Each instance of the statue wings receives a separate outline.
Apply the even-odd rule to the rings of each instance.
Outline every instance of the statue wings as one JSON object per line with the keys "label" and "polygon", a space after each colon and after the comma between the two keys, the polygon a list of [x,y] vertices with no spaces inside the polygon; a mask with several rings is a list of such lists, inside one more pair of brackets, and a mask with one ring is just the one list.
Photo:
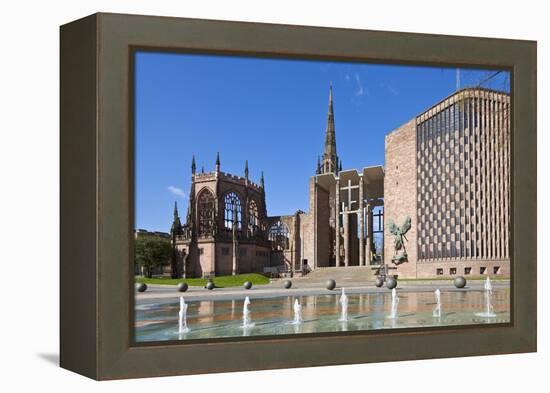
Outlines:
{"label": "statue wings", "polygon": [[410,230],[411,226],[411,218],[408,216],[407,216],[402,226],[401,227],[401,234],[404,235]]}
{"label": "statue wings", "polygon": [[394,236],[398,236],[400,235],[400,231],[396,224],[392,221],[390,219],[389,225],[389,229],[390,233],[394,235]]}

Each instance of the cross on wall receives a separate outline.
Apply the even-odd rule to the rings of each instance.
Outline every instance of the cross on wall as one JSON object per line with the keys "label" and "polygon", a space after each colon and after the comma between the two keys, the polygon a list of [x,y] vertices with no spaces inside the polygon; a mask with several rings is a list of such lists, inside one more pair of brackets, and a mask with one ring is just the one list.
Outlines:
{"label": "cross on wall", "polygon": [[355,200],[350,199],[352,198],[351,194],[353,189],[357,189],[361,186],[357,185],[353,186],[351,184],[351,179],[348,179],[348,185],[344,187],[340,187],[340,190],[347,191],[348,195],[347,194],[348,204],[348,210],[345,210],[345,202],[342,202],[342,211],[339,213],[341,214],[359,213],[359,208],[355,210],[351,210],[352,204],[358,202]]}

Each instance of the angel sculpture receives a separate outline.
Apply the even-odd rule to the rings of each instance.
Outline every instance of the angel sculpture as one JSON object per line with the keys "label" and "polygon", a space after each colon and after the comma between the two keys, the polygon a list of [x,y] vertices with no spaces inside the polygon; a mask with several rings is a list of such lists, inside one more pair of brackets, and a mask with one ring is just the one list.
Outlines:
{"label": "angel sculpture", "polygon": [[[409,241],[408,240],[405,235],[410,230],[411,226],[411,219],[408,215],[400,228],[394,222],[390,220],[389,227],[390,233],[394,235],[394,248],[395,254],[392,258],[392,262],[397,265],[407,261],[407,255],[405,245],[405,241]],[[402,248],[403,252],[399,254]]]}

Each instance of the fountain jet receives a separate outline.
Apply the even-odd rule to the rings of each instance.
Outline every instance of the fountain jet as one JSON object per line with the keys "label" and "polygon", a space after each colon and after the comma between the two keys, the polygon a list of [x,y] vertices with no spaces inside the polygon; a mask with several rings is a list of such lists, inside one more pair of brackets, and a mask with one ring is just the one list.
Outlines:
{"label": "fountain jet", "polygon": [[187,312],[188,306],[185,302],[183,296],[181,296],[180,299],[179,321],[179,328],[178,332],[180,335],[189,332],[189,328],[187,326]]}
{"label": "fountain jet", "polygon": [[436,305],[433,311],[433,317],[438,318],[440,318],[442,313],[441,304],[441,294],[439,289],[436,289],[435,291],[435,295]]}
{"label": "fountain jet", "polygon": [[475,315],[479,317],[485,317],[489,318],[496,317],[496,315],[493,311],[493,308],[491,300],[492,294],[492,285],[489,277],[487,276],[484,286],[485,309],[485,311],[484,312],[476,313]]}
{"label": "fountain jet", "polygon": [[295,325],[298,325],[302,323],[302,307],[298,299],[295,299],[294,306],[293,305],[294,315],[294,319],[292,323]]}
{"label": "fountain jet", "polygon": [[391,311],[387,318],[390,319],[396,319],[397,317],[397,312],[399,300],[395,287],[392,290],[392,296]]}
{"label": "fountain jet", "polygon": [[341,306],[341,316],[339,320],[339,321],[343,322],[347,322],[348,320],[348,298],[346,294],[345,295],[345,290],[346,289],[342,288],[342,293],[339,302]]}
{"label": "fountain jet", "polygon": [[248,296],[246,296],[243,306],[243,314],[242,319],[243,321],[242,328],[246,329],[249,328],[253,327],[255,325],[251,322],[250,309],[249,311],[250,300]]}

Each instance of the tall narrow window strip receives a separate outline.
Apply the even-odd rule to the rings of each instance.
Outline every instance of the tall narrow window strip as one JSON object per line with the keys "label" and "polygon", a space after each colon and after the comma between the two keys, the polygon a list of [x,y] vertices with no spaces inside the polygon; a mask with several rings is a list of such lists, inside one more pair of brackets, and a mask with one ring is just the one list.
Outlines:
{"label": "tall narrow window strip", "polygon": [[509,123],[505,123],[505,116],[509,103],[509,95],[498,92],[488,92],[482,89],[470,89],[452,97],[417,117],[416,125],[417,149],[417,225],[418,237],[417,248],[419,261],[450,258],[500,259],[509,257],[509,147]]}

